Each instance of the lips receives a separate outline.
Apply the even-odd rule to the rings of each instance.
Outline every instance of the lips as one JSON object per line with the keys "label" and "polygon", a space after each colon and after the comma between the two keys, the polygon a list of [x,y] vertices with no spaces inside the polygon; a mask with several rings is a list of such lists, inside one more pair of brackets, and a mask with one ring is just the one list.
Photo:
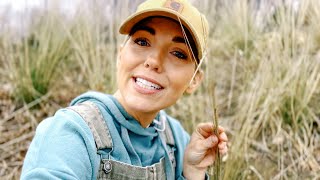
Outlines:
{"label": "lips", "polygon": [[157,83],[153,82],[150,81],[152,80],[148,80],[145,78],[139,77],[135,77],[134,80],[137,85],[141,88],[149,90],[159,90],[163,89],[163,87]]}

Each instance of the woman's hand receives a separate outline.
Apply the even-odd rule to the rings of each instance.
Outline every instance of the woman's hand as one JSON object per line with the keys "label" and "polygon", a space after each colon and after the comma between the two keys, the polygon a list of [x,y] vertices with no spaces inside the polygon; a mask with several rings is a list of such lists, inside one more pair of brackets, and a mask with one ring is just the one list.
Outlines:
{"label": "woman's hand", "polygon": [[183,172],[185,178],[189,180],[190,179],[204,179],[206,171],[207,171],[207,167],[213,164],[216,158],[215,148],[218,146],[220,154],[222,155],[226,154],[228,150],[227,143],[228,139],[223,127],[218,126],[219,137],[215,136],[213,129],[214,127],[212,123],[202,123],[197,126],[196,131],[192,135],[189,143],[187,147],[184,155]]}

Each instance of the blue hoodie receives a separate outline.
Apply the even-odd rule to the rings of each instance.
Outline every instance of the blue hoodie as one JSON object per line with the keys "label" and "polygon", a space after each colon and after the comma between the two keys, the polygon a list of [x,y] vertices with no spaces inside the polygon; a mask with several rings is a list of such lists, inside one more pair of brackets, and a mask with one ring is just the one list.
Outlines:
{"label": "blue hoodie", "polygon": [[[55,115],[41,122],[37,128],[35,136],[29,148],[24,161],[22,172],[21,179],[95,179],[97,178],[100,161],[100,157],[97,153],[95,142],[92,134],[89,128],[80,115],[73,111],[65,108],[57,111]],[[86,101],[92,101],[98,106],[103,115],[112,137],[114,148],[111,153],[112,159],[137,166],[148,166],[158,162],[162,157],[168,157],[168,153],[160,138],[153,122],[148,128],[143,128],[132,116],[128,114],[120,104],[113,96],[96,92],[88,92],[74,99],[71,104],[72,105]],[[189,136],[178,121],[165,114],[172,130],[175,141],[176,148],[175,155],[176,160],[175,179],[184,179],[182,175],[183,165],[183,156],[185,148],[189,141]],[[170,169],[171,164],[169,158],[166,158],[166,169]],[[167,172],[167,179],[172,179],[173,172]],[[117,108],[112,108],[111,102],[115,104]]]}

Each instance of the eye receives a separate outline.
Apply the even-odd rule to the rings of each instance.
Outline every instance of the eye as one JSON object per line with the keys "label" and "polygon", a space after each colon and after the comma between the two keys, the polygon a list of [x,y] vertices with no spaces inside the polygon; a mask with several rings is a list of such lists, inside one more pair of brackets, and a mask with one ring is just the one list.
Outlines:
{"label": "eye", "polygon": [[174,51],[170,53],[180,59],[186,60],[188,57],[185,53],[178,51]]}
{"label": "eye", "polygon": [[150,46],[150,45],[147,39],[145,38],[138,38],[133,41],[140,46]]}

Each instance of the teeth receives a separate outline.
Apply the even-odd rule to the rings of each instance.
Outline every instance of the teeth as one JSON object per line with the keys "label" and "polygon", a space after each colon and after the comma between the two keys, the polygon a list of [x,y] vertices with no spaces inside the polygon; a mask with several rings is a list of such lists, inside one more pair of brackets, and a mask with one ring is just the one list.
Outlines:
{"label": "teeth", "polygon": [[156,89],[158,90],[162,88],[158,85],[144,79],[140,78],[136,78],[136,82],[139,86],[143,88],[152,90]]}

